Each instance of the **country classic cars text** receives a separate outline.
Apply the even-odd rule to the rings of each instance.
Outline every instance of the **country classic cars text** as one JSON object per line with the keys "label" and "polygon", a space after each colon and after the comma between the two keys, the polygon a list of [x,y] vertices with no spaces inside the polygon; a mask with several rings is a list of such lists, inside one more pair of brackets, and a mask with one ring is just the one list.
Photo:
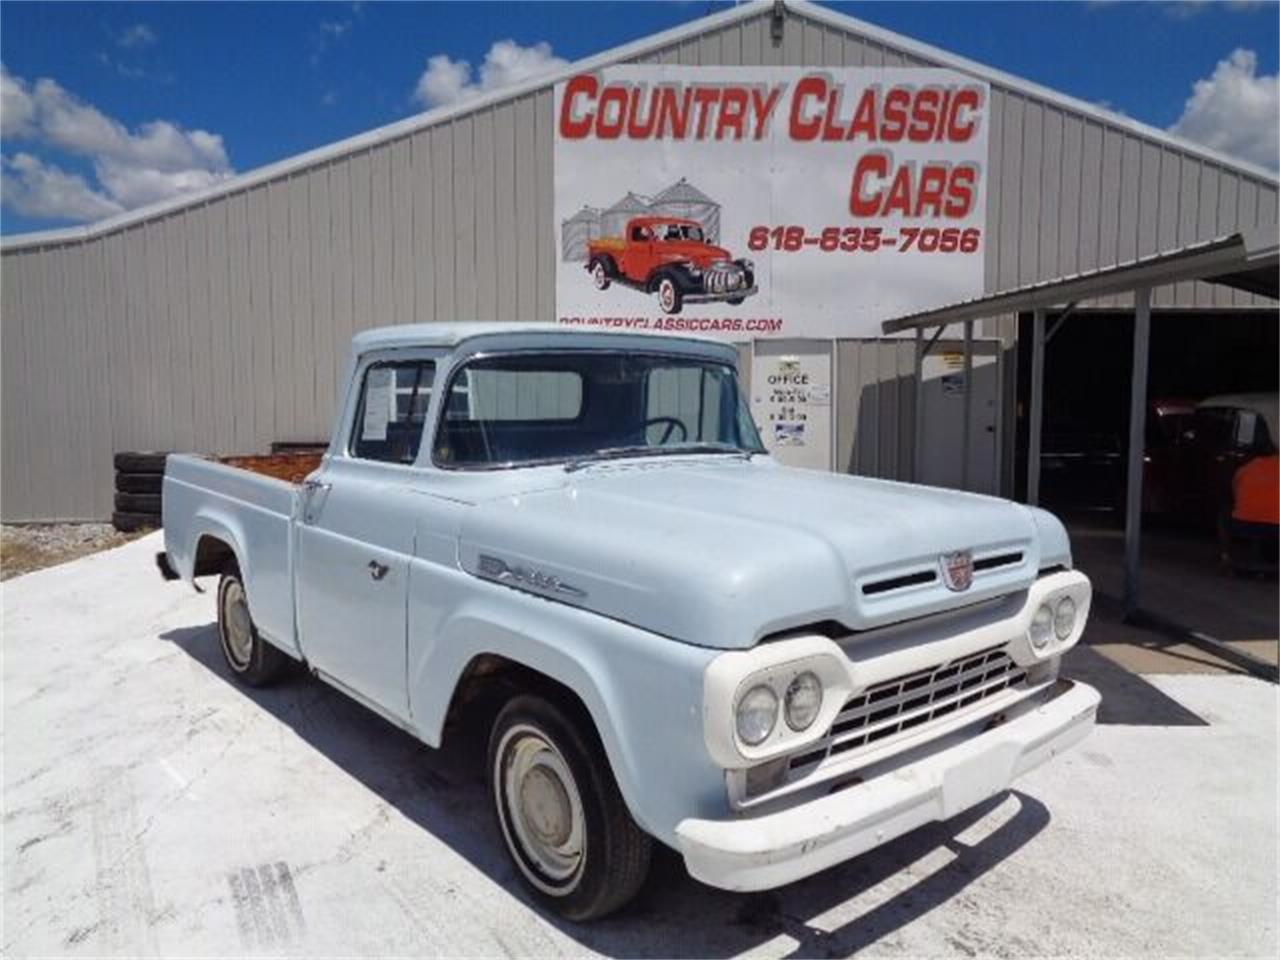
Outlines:
{"label": "country classic cars text", "polygon": [[849,194],[849,211],[855,217],[905,216],[961,219],[969,215],[976,200],[980,169],[976,162],[916,161],[897,162],[887,144],[962,144],[975,137],[982,121],[985,87],[964,82],[952,85],[871,84],[851,90],[824,72],[813,72],[791,83],[630,82],[617,79],[603,84],[596,74],[579,74],[566,82],[558,123],[562,139],[708,141],[761,140],[780,135],[796,143],[843,142],[878,146],[855,155]]}

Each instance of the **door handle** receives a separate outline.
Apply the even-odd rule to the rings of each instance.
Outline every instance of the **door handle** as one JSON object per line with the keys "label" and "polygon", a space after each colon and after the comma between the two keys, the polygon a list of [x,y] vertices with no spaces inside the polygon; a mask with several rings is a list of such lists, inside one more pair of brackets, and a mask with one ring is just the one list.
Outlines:
{"label": "door handle", "polygon": [[385,576],[389,570],[388,566],[375,560],[370,560],[367,566],[371,577],[374,581],[381,581]]}

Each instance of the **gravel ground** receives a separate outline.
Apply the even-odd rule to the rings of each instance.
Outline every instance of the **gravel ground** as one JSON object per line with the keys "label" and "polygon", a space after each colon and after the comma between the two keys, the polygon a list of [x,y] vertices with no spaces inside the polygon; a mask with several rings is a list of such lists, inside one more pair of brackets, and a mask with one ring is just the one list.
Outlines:
{"label": "gravel ground", "polygon": [[140,534],[119,533],[108,523],[55,523],[51,524],[7,524],[0,527],[0,581],[65,562],[88,554],[119,546],[137,538]]}
{"label": "gravel ground", "polygon": [[946,823],[935,824],[807,880],[764,894],[741,897],[689,880],[677,855],[664,851],[638,901],[616,916],[587,927],[554,921],[529,902],[509,865],[466,743],[432,751],[321,683],[297,674],[271,689],[250,690],[233,683],[219,654],[211,597],[159,579],[151,560],[161,538],[153,536],[0,586],[3,603],[3,928],[0,956],[330,956],[917,957],[1275,957],[1277,953],[1277,687],[1242,676],[1125,676],[1149,697],[1173,699],[1184,716],[1159,718],[1147,707],[1133,723],[1102,722],[1084,743],[1021,779],[1016,789]]}

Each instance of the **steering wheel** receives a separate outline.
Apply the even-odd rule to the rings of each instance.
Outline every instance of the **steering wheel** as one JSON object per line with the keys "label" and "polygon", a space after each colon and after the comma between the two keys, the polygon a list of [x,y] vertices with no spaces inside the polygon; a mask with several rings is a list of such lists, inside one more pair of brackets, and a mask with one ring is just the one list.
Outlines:
{"label": "steering wheel", "polygon": [[678,428],[681,434],[678,442],[685,442],[688,437],[688,430],[684,423],[677,418],[669,416],[658,416],[647,419],[643,424],[642,431],[646,437],[651,426],[666,423],[666,429],[656,445],[664,445],[670,440],[675,429]]}

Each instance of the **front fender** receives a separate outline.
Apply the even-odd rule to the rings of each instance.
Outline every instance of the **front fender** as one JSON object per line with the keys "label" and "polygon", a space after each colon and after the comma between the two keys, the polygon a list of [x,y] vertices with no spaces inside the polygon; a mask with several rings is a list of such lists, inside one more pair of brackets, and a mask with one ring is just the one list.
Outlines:
{"label": "front fender", "polygon": [[502,656],[561,683],[579,696],[595,724],[622,795],[638,825],[670,846],[675,844],[675,825],[692,810],[722,811],[726,802],[723,772],[713,764],[703,738],[702,696],[703,672],[716,651],[684,644],[560,603],[457,573],[450,577],[451,587],[467,594],[443,620],[411,669],[410,694],[414,725],[426,743],[439,745],[446,713],[461,677],[474,658],[486,654]]}

